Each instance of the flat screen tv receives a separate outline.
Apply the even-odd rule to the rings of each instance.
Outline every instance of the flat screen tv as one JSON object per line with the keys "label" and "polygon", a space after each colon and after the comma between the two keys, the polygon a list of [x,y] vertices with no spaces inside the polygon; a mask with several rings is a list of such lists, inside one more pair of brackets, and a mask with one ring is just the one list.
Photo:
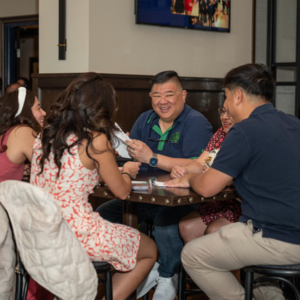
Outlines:
{"label": "flat screen tv", "polygon": [[136,0],[136,24],[145,24],[163,26],[177,27],[189,29],[195,29],[226,32],[230,32],[230,15],[231,13],[230,0]]}

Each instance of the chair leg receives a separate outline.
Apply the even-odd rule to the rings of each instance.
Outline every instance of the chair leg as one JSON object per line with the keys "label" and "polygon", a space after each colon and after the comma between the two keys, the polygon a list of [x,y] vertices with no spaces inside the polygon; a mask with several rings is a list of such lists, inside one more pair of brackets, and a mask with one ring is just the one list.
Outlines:
{"label": "chair leg", "polygon": [[25,283],[24,288],[23,295],[22,299],[25,300],[26,300],[28,291],[30,277],[28,273],[26,273],[25,278]]}
{"label": "chair leg", "polygon": [[245,284],[245,300],[252,300],[253,298],[253,273],[248,271],[246,271]]}
{"label": "chair leg", "polygon": [[112,283],[112,272],[110,271],[105,273],[105,299],[108,300],[113,300]]}
{"label": "chair leg", "polygon": [[178,300],[184,300],[184,295],[185,285],[184,287],[185,283],[184,280],[186,275],[185,271],[181,263],[180,269],[178,281]]}
{"label": "chair leg", "polygon": [[275,278],[279,280],[280,280],[281,286],[283,282],[284,283],[288,286],[290,287],[290,288],[293,292],[295,296],[295,300],[300,300],[300,294],[297,288],[297,287],[291,278],[288,279],[286,278],[273,277]]}
{"label": "chair leg", "polygon": [[16,285],[15,300],[21,300],[22,292],[22,276],[23,275],[16,273]]}

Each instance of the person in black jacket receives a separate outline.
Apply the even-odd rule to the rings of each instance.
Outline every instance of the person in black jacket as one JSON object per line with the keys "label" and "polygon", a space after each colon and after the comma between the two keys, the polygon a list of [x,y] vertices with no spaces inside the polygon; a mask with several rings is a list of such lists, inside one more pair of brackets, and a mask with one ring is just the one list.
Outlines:
{"label": "person in black jacket", "polygon": [[214,15],[213,16],[212,22],[215,22],[215,15],[218,5],[216,2],[216,0],[213,0]]}
{"label": "person in black jacket", "polygon": [[212,1],[210,0],[210,3],[208,5],[208,12],[209,26],[211,27],[212,25],[214,13],[214,7]]}
{"label": "person in black jacket", "polygon": [[207,21],[205,20],[204,22],[204,18],[206,13],[206,4],[204,0],[200,0],[199,3],[199,19],[203,21],[204,24]]}
{"label": "person in black jacket", "polygon": [[226,1],[224,0],[222,0],[222,4],[223,8],[222,12],[224,13],[226,4]]}
{"label": "person in black jacket", "polygon": [[184,0],[176,0],[174,8],[176,13],[180,14],[184,13]]}

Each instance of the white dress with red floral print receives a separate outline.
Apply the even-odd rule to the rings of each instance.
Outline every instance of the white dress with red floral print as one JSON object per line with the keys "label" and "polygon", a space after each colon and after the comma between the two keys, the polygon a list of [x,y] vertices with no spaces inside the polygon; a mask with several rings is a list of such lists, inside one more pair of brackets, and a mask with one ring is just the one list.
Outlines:
{"label": "white dress with red floral print", "polygon": [[[39,158],[42,152],[41,147],[41,140],[37,138],[34,144],[31,173],[31,184],[42,187],[52,194],[62,208],[62,212],[64,217],[88,254],[93,261],[106,261],[113,265],[116,270],[123,271],[128,271],[133,269],[136,263],[137,253],[139,248],[140,236],[139,231],[130,227],[124,225],[111,223],[105,220],[97,213],[93,212],[91,205],[88,201],[88,196],[93,193],[93,189],[100,179],[96,169],[90,170],[84,167],[81,162],[78,153],[78,145],[71,148],[71,155],[66,149],[61,160],[61,169],[59,178],[56,178],[58,169],[54,161],[54,157],[52,152],[50,153],[49,160],[45,160],[43,174],[37,175],[40,171]],[[74,134],[69,136],[67,141],[69,145],[77,139]]]}

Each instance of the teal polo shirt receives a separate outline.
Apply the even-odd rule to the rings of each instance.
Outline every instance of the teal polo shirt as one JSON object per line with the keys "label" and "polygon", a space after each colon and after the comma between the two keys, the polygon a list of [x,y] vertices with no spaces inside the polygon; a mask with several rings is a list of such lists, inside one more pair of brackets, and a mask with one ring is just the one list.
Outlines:
{"label": "teal polo shirt", "polygon": [[[130,138],[142,141],[149,146],[151,150],[155,153],[174,158],[186,158],[193,159],[198,158],[207,145],[213,134],[211,125],[205,117],[199,112],[193,109],[185,103],[182,113],[177,118],[169,129],[163,134],[162,133],[159,124],[159,117],[154,110],[150,110],[142,114],[135,123],[130,133]],[[148,166],[150,165],[143,164],[142,168],[156,169]]]}

